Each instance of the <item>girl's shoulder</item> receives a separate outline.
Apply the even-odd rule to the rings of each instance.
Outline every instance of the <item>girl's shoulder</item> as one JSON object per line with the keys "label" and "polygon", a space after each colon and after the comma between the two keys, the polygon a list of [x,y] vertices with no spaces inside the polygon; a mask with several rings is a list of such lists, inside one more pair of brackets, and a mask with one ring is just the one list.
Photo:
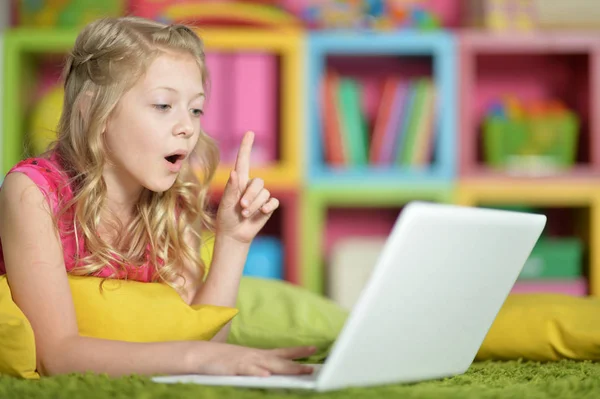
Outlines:
{"label": "girl's shoulder", "polygon": [[22,173],[29,177],[43,193],[50,203],[55,212],[60,202],[71,200],[72,193],[67,175],[61,168],[55,155],[53,154],[47,157],[32,157],[21,160],[10,169],[7,174],[16,173]]}

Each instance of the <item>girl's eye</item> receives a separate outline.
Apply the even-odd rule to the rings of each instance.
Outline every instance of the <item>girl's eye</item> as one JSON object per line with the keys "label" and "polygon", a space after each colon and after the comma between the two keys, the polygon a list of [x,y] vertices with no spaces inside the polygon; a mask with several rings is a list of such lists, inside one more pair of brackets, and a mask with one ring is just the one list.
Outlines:
{"label": "girl's eye", "polygon": [[157,109],[163,111],[167,110],[172,107],[171,106],[167,104],[154,104],[153,106]]}
{"label": "girl's eye", "polygon": [[203,115],[204,115],[204,114],[203,110],[199,109],[193,109],[192,112],[194,116],[199,117]]}

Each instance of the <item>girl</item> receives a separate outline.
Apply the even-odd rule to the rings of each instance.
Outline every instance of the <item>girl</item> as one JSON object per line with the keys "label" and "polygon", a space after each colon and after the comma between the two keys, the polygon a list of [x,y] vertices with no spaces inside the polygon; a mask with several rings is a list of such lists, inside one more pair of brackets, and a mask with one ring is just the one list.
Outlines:
{"label": "girl", "polygon": [[[210,374],[255,375],[311,373],[311,369],[292,360],[311,355],[315,349],[303,347],[262,350],[226,344],[227,326],[210,342],[170,342],[142,344],[79,337],[67,273],[162,282],[172,285],[189,304],[209,304],[233,307],[250,243],[279,205],[259,179],[249,179],[249,159],[254,135],[247,133],[242,142],[214,222],[205,211],[207,187],[219,159],[214,142],[202,132],[200,122],[206,94],[207,73],[202,42],[191,29],[177,24],[169,26],[138,18],[99,19],[82,30],[67,61],[63,72],[65,95],[57,141],[44,156],[23,160],[9,171],[0,192],[0,273],[7,273],[14,300],[30,321],[36,336],[38,371],[44,375],[88,371],[112,374]],[[199,257],[199,235],[193,227],[214,228],[216,238],[210,272],[203,283],[205,269]],[[202,169],[203,182],[194,181],[192,165]]]}

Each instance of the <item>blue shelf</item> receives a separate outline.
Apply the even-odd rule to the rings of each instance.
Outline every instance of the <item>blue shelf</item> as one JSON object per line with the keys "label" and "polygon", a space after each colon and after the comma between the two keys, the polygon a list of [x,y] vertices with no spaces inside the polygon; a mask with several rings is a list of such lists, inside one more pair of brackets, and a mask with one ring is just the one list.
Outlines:
{"label": "blue shelf", "polygon": [[449,170],[439,168],[434,166],[429,168],[419,169],[412,169],[388,167],[357,167],[345,169],[328,167],[322,163],[310,169],[312,170],[313,184],[326,184],[333,187],[351,184],[364,187],[368,186],[372,187],[385,185],[399,187],[405,185],[410,185],[422,183],[433,184],[447,184],[453,182],[453,176]]}
{"label": "blue shelf", "polygon": [[[396,185],[422,183],[451,183],[456,177],[457,100],[455,39],[452,34],[445,32],[420,33],[416,32],[347,32],[316,32],[308,34],[306,71],[308,87],[306,95],[307,123],[306,173],[309,184],[343,184],[380,185],[385,184]],[[394,168],[365,167],[344,169],[332,168],[324,162],[321,129],[320,87],[326,66],[326,58],[333,55],[398,56],[427,56],[432,58],[432,76],[438,91],[438,116],[434,163],[425,169],[406,170],[400,167]]]}

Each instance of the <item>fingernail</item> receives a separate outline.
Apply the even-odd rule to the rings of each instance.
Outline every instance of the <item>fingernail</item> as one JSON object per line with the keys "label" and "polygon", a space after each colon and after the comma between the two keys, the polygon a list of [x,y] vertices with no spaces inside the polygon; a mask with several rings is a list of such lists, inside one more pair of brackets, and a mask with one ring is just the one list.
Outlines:
{"label": "fingernail", "polygon": [[242,199],[241,204],[243,205],[241,206],[246,206],[248,205],[248,201],[246,199]]}
{"label": "fingernail", "polygon": [[248,216],[249,215],[249,211],[247,210],[243,210],[242,213],[244,216]]}

